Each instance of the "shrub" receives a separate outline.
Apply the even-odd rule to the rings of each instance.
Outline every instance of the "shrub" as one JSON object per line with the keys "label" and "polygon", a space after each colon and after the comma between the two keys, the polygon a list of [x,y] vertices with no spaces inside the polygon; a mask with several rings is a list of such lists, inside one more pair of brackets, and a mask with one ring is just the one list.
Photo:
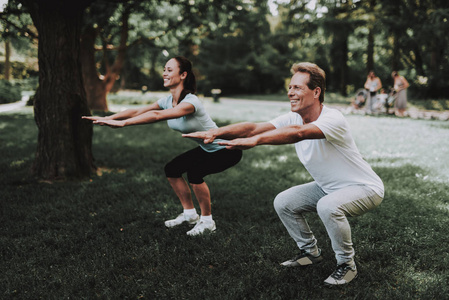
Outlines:
{"label": "shrub", "polygon": [[7,103],[19,101],[21,100],[21,89],[19,85],[18,84],[14,84],[8,81],[4,80],[0,80],[0,104],[3,103]]}

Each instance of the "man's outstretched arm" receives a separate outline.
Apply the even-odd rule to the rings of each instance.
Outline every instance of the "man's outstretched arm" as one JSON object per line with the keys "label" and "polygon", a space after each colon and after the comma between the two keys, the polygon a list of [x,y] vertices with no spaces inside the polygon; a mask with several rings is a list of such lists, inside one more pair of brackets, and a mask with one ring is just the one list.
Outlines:
{"label": "man's outstretched arm", "polygon": [[275,130],[275,126],[268,122],[256,123],[244,122],[230,125],[219,128],[211,129],[207,131],[200,132],[196,132],[182,135],[183,137],[198,138],[204,140],[204,143],[211,143],[218,138],[222,139],[231,140],[236,138],[240,138],[251,137],[255,135],[273,130]]}
{"label": "man's outstretched arm", "polygon": [[248,149],[260,145],[277,145],[297,143],[298,142],[307,139],[321,139],[325,138],[323,132],[316,126],[312,124],[307,124],[305,125],[294,125],[268,131],[262,132],[253,136],[242,138],[238,138],[218,143],[221,145],[225,145],[229,149]]}

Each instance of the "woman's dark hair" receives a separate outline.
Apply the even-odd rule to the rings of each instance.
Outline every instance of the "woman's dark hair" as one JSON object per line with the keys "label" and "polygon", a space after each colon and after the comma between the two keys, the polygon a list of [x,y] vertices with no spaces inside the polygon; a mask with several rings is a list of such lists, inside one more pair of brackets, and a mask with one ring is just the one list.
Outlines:
{"label": "woman's dark hair", "polygon": [[184,81],[184,88],[182,92],[178,101],[179,104],[185,97],[188,93],[195,94],[196,92],[196,79],[194,74],[192,70],[192,63],[186,58],[182,56],[177,56],[173,58],[178,62],[180,73],[178,74],[182,74],[183,72],[187,72],[187,75]]}

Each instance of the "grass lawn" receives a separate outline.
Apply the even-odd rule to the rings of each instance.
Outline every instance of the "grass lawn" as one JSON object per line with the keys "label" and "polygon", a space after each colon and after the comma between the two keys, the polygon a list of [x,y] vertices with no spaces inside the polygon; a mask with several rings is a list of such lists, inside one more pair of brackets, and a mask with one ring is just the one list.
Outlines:
{"label": "grass lawn", "polygon": [[[186,237],[187,225],[168,230],[162,222],[181,213],[181,207],[163,175],[163,167],[167,161],[183,151],[192,148],[194,144],[167,128],[166,123],[117,129],[94,127],[93,150],[100,173],[89,180],[80,182],[40,183],[30,180],[28,172],[34,158],[37,138],[37,130],[30,109],[24,109],[22,113],[0,113],[0,217],[0,246],[1,252],[0,299],[229,299],[446,299],[449,294],[449,258],[447,254],[449,225],[449,122],[347,115],[360,151],[384,181],[386,189],[385,199],[377,209],[360,217],[350,219],[360,277],[346,287],[328,289],[321,283],[334,270],[335,261],[325,229],[315,213],[307,217],[323,251],[325,261],[320,265],[303,269],[283,269],[278,264],[293,256],[297,250],[273,209],[272,202],[277,194],[288,187],[310,181],[310,176],[297,159],[293,145],[262,146],[246,151],[242,161],[236,166],[220,174],[206,177],[212,196],[214,218],[217,224],[217,233],[199,237]],[[288,106],[231,101],[216,104],[206,100],[206,107],[220,125],[241,120],[266,120],[288,110]]]}

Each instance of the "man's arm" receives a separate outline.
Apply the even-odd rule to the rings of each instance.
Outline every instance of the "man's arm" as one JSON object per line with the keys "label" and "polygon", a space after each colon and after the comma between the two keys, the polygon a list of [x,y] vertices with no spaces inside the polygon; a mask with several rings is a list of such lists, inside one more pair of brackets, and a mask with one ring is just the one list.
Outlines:
{"label": "man's arm", "polygon": [[293,125],[273,130],[268,131],[246,138],[239,138],[227,141],[219,142],[220,145],[225,145],[229,149],[248,149],[260,145],[277,145],[297,143],[297,142],[308,139],[321,139],[326,138],[324,134],[316,125],[310,124],[304,125]]}
{"label": "man's arm", "polygon": [[233,124],[219,128],[211,129],[207,131],[200,132],[196,132],[182,135],[184,137],[203,139],[205,144],[211,143],[217,138],[230,140],[231,139],[239,138],[244,137],[251,137],[261,133],[270,131],[275,129],[275,126],[268,122],[260,123],[255,123],[245,122],[243,123]]}

